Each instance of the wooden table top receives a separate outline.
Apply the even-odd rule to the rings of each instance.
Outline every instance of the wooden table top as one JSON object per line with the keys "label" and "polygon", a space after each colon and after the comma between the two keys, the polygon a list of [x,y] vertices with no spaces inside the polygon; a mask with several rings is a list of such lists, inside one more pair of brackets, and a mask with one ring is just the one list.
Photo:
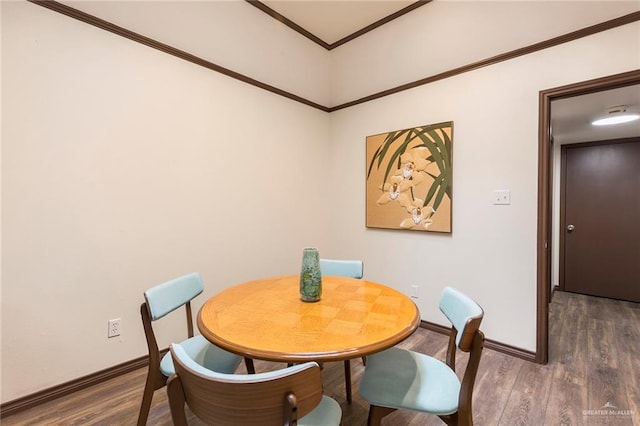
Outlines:
{"label": "wooden table top", "polygon": [[238,285],[227,289],[209,299],[200,310],[197,321],[200,332],[211,342],[227,350],[250,358],[281,362],[328,361],[339,361],[368,355],[395,345],[411,335],[420,323],[419,311],[412,300],[402,293],[386,286],[369,281],[343,277],[322,276],[322,297],[320,301],[311,303],[301,301],[299,293],[299,275],[264,278]]}

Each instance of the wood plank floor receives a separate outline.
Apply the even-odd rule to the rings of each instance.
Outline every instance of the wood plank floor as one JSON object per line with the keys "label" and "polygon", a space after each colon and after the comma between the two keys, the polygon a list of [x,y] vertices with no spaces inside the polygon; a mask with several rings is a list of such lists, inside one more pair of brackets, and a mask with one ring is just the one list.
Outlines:
{"label": "wood plank floor", "polygon": [[[490,350],[484,351],[474,392],[474,423],[479,426],[490,425],[619,425],[640,426],[640,305],[632,303],[559,292],[555,292],[550,311],[550,352],[548,365],[539,365]],[[135,425],[146,372],[140,369],[91,388],[2,419],[2,425]],[[325,393],[335,398],[343,408],[343,426],[358,426],[366,424],[368,406],[357,393],[357,385],[363,370],[361,360],[353,360],[352,365],[354,392],[352,405],[345,402],[342,363],[326,363],[323,370]],[[447,337],[420,328],[416,333],[400,345],[443,359]],[[438,417],[406,411],[397,411],[384,419],[383,425],[442,425]],[[172,425],[165,392],[163,388],[155,393],[148,425]],[[257,371],[281,368],[282,364],[256,362]],[[458,365],[459,369],[465,368],[466,358],[463,354]],[[190,415],[190,424],[203,425],[199,420]]]}

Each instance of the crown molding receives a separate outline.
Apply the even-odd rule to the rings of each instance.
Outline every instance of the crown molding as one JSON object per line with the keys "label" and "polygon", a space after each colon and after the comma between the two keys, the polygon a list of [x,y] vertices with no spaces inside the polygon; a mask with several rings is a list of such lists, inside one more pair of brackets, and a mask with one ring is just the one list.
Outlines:
{"label": "crown molding", "polygon": [[323,40],[269,7],[259,0],[245,0],[250,4],[254,6],[268,15],[292,29],[315,43],[328,50],[331,50],[346,43],[383,25],[399,17],[431,2],[433,0],[419,0],[400,10],[369,25],[333,43],[329,43]]}
{"label": "crown molding", "polygon": [[[297,95],[239,73],[140,34],[53,0],[26,0],[32,3],[49,9],[94,26],[155,49],[243,82],[289,99],[317,109],[329,113],[375,100],[421,86],[481,68],[533,53],[614,28],[635,22],[640,20],[640,11],[632,13],[539,42],[485,59],[442,72],[357,99],[331,107],[322,105]],[[253,5],[260,1],[247,1]]]}

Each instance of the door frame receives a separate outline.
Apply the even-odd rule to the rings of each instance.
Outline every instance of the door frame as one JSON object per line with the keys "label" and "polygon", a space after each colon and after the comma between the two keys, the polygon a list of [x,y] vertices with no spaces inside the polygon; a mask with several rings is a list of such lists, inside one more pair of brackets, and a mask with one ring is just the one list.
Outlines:
{"label": "door frame", "polygon": [[551,142],[551,101],[566,98],[633,85],[640,84],[640,69],[541,91],[539,93],[538,163],[538,195],[537,218],[537,266],[536,270],[537,282],[536,347],[535,362],[545,365],[548,361],[548,348],[549,306],[551,295],[550,281],[551,269],[551,247],[552,241],[551,234],[552,206],[551,175],[553,168]]}

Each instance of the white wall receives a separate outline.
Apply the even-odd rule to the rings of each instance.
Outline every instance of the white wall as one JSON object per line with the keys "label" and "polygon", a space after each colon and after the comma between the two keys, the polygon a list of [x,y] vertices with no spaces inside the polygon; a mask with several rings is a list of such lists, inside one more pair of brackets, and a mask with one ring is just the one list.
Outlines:
{"label": "white wall", "polygon": [[[2,2],[2,125],[2,402],[8,401],[147,354],[139,312],[144,289],[190,271],[202,272],[206,289],[198,303],[229,285],[264,275],[295,273],[299,270],[303,246],[329,247],[326,172],[329,115],[282,98],[26,2]],[[184,336],[183,316],[160,321],[162,346]],[[122,317],[122,336],[106,339],[108,319]]]}
{"label": "white wall", "polygon": [[221,66],[323,105],[328,105],[330,92],[329,52],[243,0],[187,1],[164,0],[160,1],[62,1],[73,7],[133,31],[192,54]]}
{"label": "white wall", "polygon": [[[2,309],[2,266],[3,262],[2,251],[2,241],[1,237],[2,233],[2,173],[0,173],[0,312]],[[1,402],[2,388],[2,352],[0,349],[0,400]],[[0,129],[3,129],[2,122],[3,117],[2,110],[2,106],[3,102],[0,102]],[[2,81],[3,59],[0,53],[0,81]],[[3,319],[0,313],[0,344],[2,341],[2,329]],[[0,101],[3,100],[3,86],[0,82]],[[0,138],[0,166],[2,163],[2,152],[1,135]],[[2,8],[0,5],[0,22],[2,22]],[[0,31],[0,46],[2,46],[2,31]]]}
{"label": "white wall", "polygon": [[552,215],[551,222],[552,242],[551,247],[552,251],[551,260],[551,280],[550,285],[552,289],[559,285],[560,273],[560,264],[559,260],[560,254],[560,203],[561,181],[561,144],[557,143],[553,145],[552,164],[552,180]]}
{"label": "white wall", "polygon": [[437,0],[426,5],[331,51],[331,104],[337,105],[495,56],[640,10],[640,1],[480,1]]}
{"label": "white wall", "polygon": [[[361,105],[332,113],[333,193],[332,227],[341,256],[360,252],[365,261],[365,278],[395,286],[408,294],[411,284],[420,285],[420,297],[417,302],[424,320],[442,324],[447,323],[437,309],[437,300],[442,286],[454,285],[478,300],[486,312],[483,329],[488,338],[530,351],[535,351],[536,325],[536,236],[538,144],[538,91],[640,68],[640,24],[635,23],[539,52],[444,80]],[[364,228],[365,202],[362,195],[365,190],[365,136],[442,121],[454,121],[453,154],[453,231],[451,236],[370,229]],[[492,206],[492,192],[496,189],[511,189],[513,203],[509,206]]]}
{"label": "white wall", "polygon": [[[538,91],[640,67],[640,27],[637,23],[327,115],[28,3],[2,2],[2,402],[8,401],[146,354],[138,310],[144,288],[194,269],[203,273],[207,290],[201,300],[229,285],[261,275],[296,272],[302,246],[314,245],[329,256],[360,257],[365,261],[365,277],[407,291],[411,284],[421,285],[419,304],[423,319],[444,324],[435,304],[442,285],[456,285],[479,300],[487,312],[483,328],[489,338],[530,351],[535,350],[537,145]],[[365,137],[376,133],[449,120],[454,120],[453,234],[445,235],[364,229]],[[409,43],[410,32],[358,39],[364,56],[381,46]],[[494,206],[490,203],[493,189],[512,189],[512,206]],[[106,339],[107,319],[119,317],[124,321],[120,339]],[[180,335],[177,322],[162,321],[162,345]],[[393,86],[394,74],[389,70],[386,88]],[[43,354],[50,354],[48,364],[40,363]]]}

